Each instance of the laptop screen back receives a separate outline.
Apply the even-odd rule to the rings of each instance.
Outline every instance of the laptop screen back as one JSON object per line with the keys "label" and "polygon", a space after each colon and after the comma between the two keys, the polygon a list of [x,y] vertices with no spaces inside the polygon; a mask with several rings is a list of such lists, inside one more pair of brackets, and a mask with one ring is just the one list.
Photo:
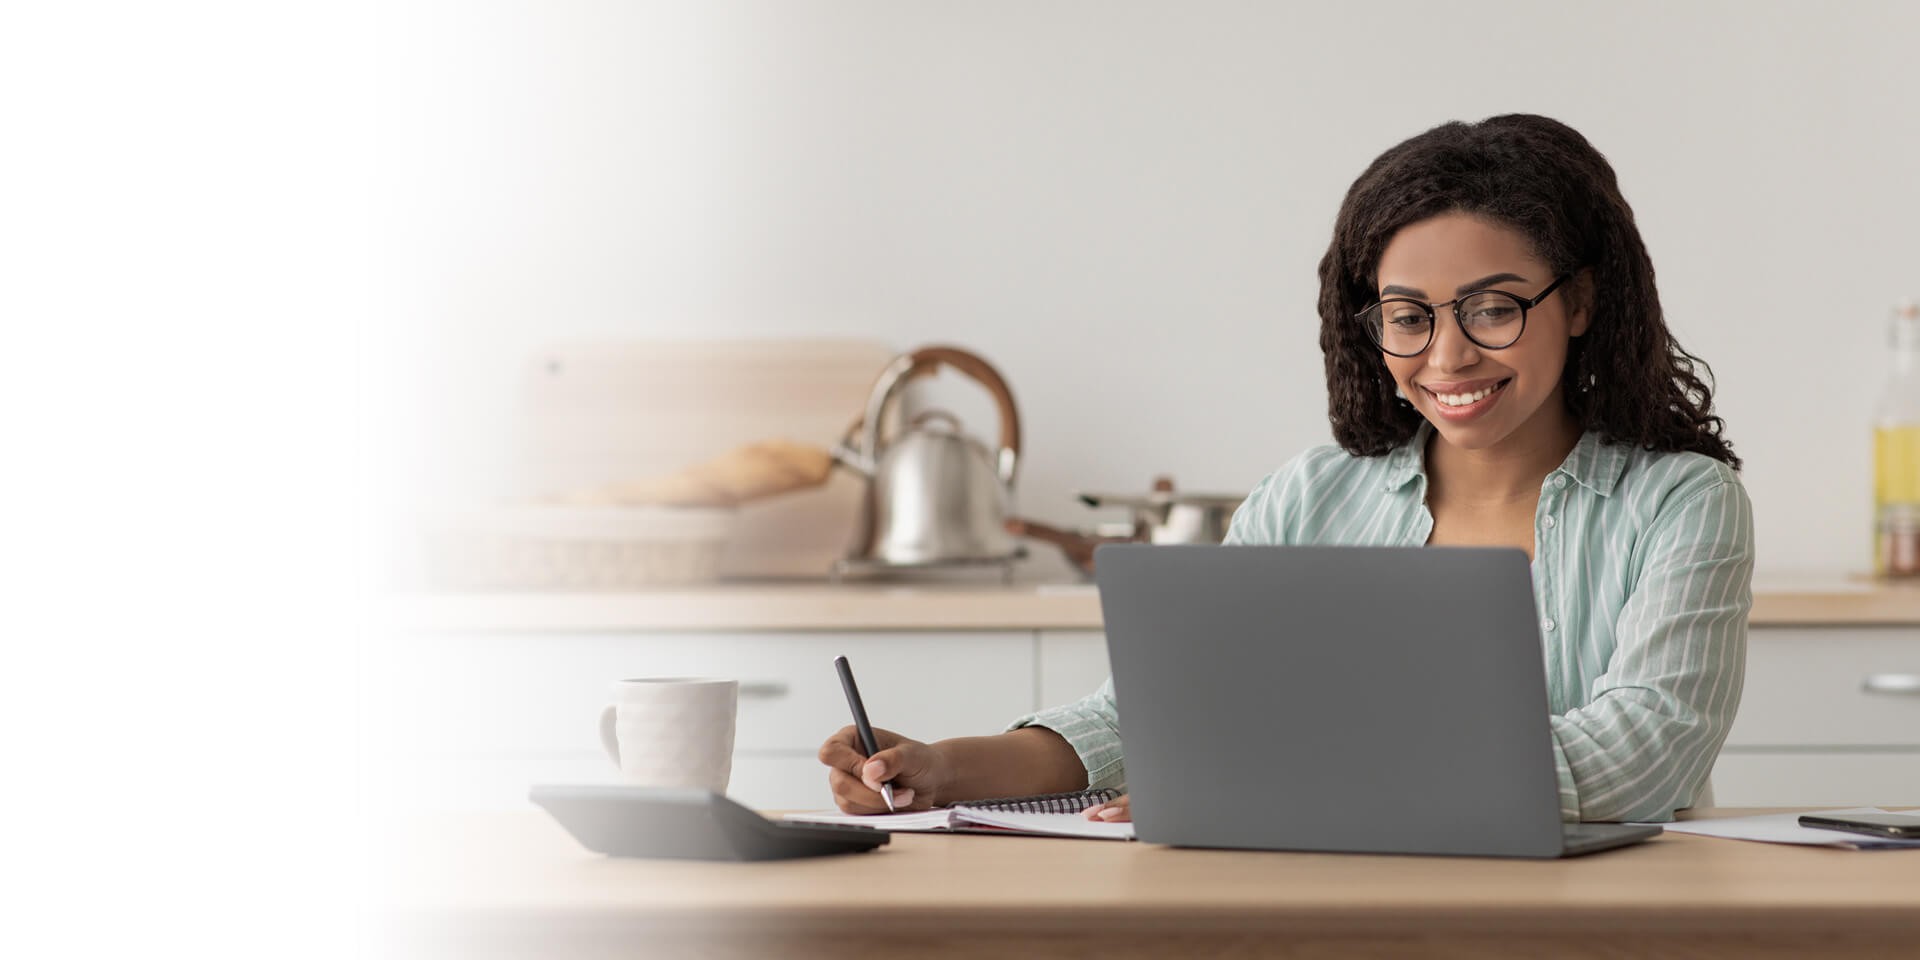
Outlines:
{"label": "laptop screen back", "polygon": [[1300,547],[1118,544],[1100,546],[1096,566],[1135,823],[1140,839],[1186,846],[1337,851],[1555,856],[1562,845],[1542,655],[1528,562],[1522,551],[1505,548]]}

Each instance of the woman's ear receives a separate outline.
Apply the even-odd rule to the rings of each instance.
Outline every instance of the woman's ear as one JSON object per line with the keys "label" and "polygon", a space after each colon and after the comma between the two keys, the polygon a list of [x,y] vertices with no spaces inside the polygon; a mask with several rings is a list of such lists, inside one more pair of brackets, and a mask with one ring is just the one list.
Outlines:
{"label": "woman's ear", "polygon": [[1593,277],[1591,268],[1583,268],[1574,275],[1567,301],[1570,338],[1584,335],[1591,323],[1593,288]]}

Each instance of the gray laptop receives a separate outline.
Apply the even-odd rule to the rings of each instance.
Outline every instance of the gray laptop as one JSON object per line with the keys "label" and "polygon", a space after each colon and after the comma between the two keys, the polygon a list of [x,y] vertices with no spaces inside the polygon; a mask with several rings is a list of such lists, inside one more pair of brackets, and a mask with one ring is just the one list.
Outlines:
{"label": "gray laptop", "polygon": [[1191,847],[1557,858],[1621,846],[1660,834],[1659,826],[1561,823],[1538,622],[1526,555],[1512,548],[1230,546],[1113,544],[1098,547],[1095,567],[1124,742],[1124,760],[1137,835],[1143,840]]}

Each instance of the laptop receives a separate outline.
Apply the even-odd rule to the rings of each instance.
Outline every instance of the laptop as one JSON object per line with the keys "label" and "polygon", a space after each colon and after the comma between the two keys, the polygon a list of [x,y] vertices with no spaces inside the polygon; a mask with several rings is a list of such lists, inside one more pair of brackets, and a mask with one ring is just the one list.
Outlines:
{"label": "laptop", "polygon": [[1106,544],[1096,548],[1095,569],[1124,741],[1124,759],[1137,837],[1174,846],[1277,850],[1557,858],[1623,846],[1658,835],[1660,826],[1560,822],[1542,651],[1527,555],[1514,548]]}

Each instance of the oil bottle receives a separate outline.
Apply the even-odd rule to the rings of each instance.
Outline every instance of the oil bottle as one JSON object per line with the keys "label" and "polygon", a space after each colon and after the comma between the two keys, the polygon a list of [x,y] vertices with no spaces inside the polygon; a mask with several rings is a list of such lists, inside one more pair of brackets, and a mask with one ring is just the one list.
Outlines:
{"label": "oil bottle", "polygon": [[1920,302],[1909,300],[1894,307],[1889,327],[1892,367],[1876,410],[1874,450],[1875,574],[1891,578],[1920,578]]}

